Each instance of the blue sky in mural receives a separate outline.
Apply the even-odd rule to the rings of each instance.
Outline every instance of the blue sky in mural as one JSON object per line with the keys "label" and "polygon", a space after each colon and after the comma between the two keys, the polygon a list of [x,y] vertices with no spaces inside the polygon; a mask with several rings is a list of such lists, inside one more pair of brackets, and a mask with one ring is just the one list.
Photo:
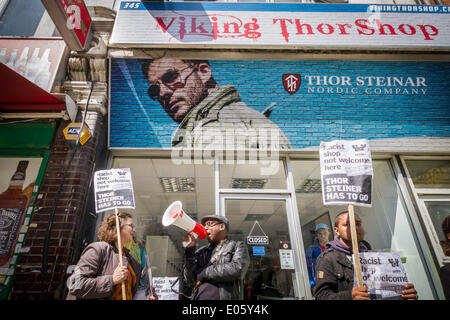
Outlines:
{"label": "blue sky in mural", "polygon": [[[241,95],[242,101],[259,112],[275,102],[270,118],[284,131],[294,149],[320,145],[320,141],[328,141],[336,139],[376,139],[402,137],[450,137],[450,64],[443,62],[385,62],[355,61],[256,61],[210,60],[213,76],[219,85],[233,84]],[[151,148],[170,147],[171,136],[177,125],[164,111],[160,105],[147,96],[148,81],[142,76],[140,59],[112,59],[111,72],[111,110],[110,147],[142,147]],[[283,74],[296,73],[301,77],[301,83],[297,92],[290,94],[283,86]]]}

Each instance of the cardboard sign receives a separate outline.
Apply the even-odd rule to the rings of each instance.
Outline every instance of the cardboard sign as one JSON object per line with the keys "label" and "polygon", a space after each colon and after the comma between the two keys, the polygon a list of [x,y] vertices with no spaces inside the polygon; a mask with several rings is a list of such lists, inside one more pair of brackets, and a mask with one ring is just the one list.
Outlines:
{"label": "cardboard sign", "polygon": [[[405,269],[399,256],[395,253],[377,252],[363,252],[359,253],[361,266],[363,283],[368,286],[370,298],[374,300],[382,299],[384,300],[401,299],[401,292],[408,281]],[[356,285],[356,278],[354,282]]]}
{"label": "cardboard sign", "polygon": [[129,168],[123,169],[115,169],[96,171],[94,177],[95,199],[96,212],[97,213],[117,208],[130,208],[134,210],[135,206],[133,186],[131,176],[131,172]]}
{"label": "cardboard sign", "polygon": [[153,277],[153,282],[152,284],[155,290],[159,300],[178,300],[178,295],[176,292],[180,291],[179,290],[179,282],[175,283],[178,279],[177,277]]}
{"label": "cardboard sign", "polygon": [[373,172],[371,154],[368,140],[362,139],[353,141],[337,140],[320,143],[320,159],[322,183],[322,192],[324,205],[339,205],[348,204],[372,207],[372,184]]}

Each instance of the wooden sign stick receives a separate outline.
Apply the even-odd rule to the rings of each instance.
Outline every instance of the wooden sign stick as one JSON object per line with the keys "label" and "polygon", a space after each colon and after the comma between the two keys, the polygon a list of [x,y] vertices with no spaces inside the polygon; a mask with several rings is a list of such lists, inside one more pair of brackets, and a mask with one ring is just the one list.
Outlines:
{"label": "wooden sign stick", "polygon": [[[123,266],[122,251],[122,247],[120,235],[120,227],[118,214],[119,214],[117,207],[115,210],[116,225],[117,235],[118,246],[119,256],[119,263],[121,267]],[[126,293],[125,286],[125,282],[123,282],[121,283],[122,291],[122,300],[126,300]]]}
{"label": "wooden sign stick", "polygon": [[354,212],[354,206],[350,204],[349,205],[348,207],[350,223],[351,231],[352,245],[352,249],[354,257],[354,266],[356,274],[357,282],[357,286],[359,287],[363,287],[362,272],[361,268],[359,252],[359,248],[356,230],[356,226]]}

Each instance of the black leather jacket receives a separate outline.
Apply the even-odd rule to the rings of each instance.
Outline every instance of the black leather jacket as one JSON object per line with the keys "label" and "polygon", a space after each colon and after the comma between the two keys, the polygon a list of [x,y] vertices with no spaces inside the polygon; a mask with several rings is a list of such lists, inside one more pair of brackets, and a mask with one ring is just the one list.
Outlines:
{"label": "black leather jacket", "polygon": [[[336,236],[334,240],[326,244],[326,250],[317,258],[316,267],[316,284],[312,291],[317,300],[352,300],[352,291],[354,280],[354,272],[353,265],[349,258],[352,253],[351,249],[339,242]],[[366,241],[362,240],[359,244],[359,252],[365,252],[371,249],[371,245]]]}
{"label": "black leather jacket", "polygon": [[353,265],[347,257],[345,253],[336,250],[332,248],[328,248],[317,258],[316,269],[316,284],[312,291],[317,300],[352,300],[352,291],[354,279],[354,272]]}
{"label": "black leather jacket", "polygon": [[[196,251],[194,247],[186,248],[185,253],[185,261],[183,271],[182,293],[189,297],[193,294],[192,290],[195,284],[199,279],[202,283],[208,282],[219,287],[219,300],[243,300],[243,280],[248,268],[250,259],[247,248],[243,242],[225,239],[216,256],[214,252],[215,245],[210,244],[201,248]],[[216,257],[216,259],[211,259],[211,254]]]}

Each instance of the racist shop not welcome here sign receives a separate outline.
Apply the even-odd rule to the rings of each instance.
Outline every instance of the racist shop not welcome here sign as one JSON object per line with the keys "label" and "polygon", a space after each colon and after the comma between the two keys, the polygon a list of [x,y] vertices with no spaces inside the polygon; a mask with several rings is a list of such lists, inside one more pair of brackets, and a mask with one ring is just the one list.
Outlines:
{"label": "racist shop not welcome here sign", "polygon": [[322,184],[323,203],[326,205],[341,205],[348,204],[372,207],[372,189],[373,173],[371,153],[368,139],[362,139],[348,141],[344,140],[337,140],[320,143],[320,160]]}

